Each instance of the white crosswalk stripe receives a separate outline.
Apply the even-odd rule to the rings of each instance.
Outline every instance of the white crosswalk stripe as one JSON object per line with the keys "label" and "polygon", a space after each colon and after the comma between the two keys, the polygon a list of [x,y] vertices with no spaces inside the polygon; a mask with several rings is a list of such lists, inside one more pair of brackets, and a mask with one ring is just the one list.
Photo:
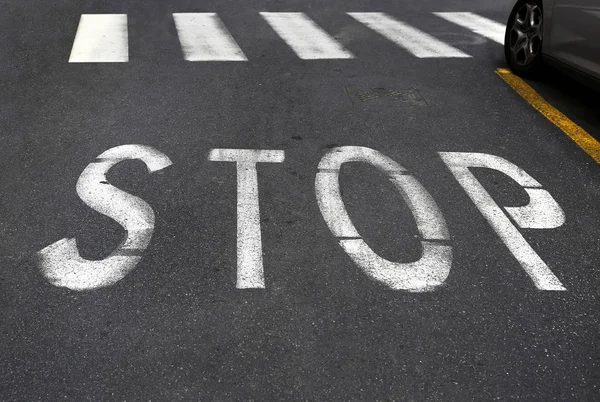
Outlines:
{"label": "white crosswalk stripe", "polygon": [[284,40],[301,59],[345,59],[354,58],[353,54],[348,51],[338,42],[328,34],[303,13],[281,13],[261,12],[262,17],[266,20],[280,37]]}
{"label": "white crosswalk stripe", "polygon": [[128,51],[128,39],[127,14],[82,14],[80,19],[69,60],[70,63],[124,62],[127,62],[129,58]]}
{"label": "white crosswalk stripe", "polygon": [[359,13],[352,12],[347,14],[363,24],[387,38],[419,58],[467,58],[471,56],[439,40],[434,37],[411,26],[395,19],[384,13],[377,12]]}
{"label": "white crosswalk stripe", "polygon": [[500,44],[504,43],[505,27],[506,26],[497,22],[470,12],[435,12],[434,14],[448,21],[468,29],[475,33],[494,41]]}
{"label": "white crosswalk stripe", "polygon": [[[173,18],[185,61],[247,61],[245,54],[216,13],[173,13]],[[127,14],[82,14],[74,40],[69,60],[72,63],[88,63],[125,62],[129,61]],[[307,60],[326,59],[352,59],[356,57],[333,37],[302,12],[260,12],[262,17],[293,51],[299,58]],[[406,23],[380,12],[349,12],[349,16],[400,46],[417,58],[471,58],[468,54]],[[470,12],[434,12],[436,16],[498,43],[503,44],[505,25]]]}
{"label": "white crosswalk stripe", "polygon": [[246,61],[247,59],[243,52],[228,31],[216,13],[174,13],[173,16],[184,56],[185,60],[192,61]]}

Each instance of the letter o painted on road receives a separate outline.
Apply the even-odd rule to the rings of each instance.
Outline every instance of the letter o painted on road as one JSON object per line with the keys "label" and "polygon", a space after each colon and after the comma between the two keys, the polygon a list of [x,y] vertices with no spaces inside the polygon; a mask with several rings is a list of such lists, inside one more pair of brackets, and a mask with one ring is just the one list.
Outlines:
{"label": "letter o painted on road", "polygon": [[[324,156],[319,163],[315,183],[316,198],[323,217],[332,233],[345,251],[360,268],[370,277],[394,289],[418,292],[429,291],[443,284],[449,273],[452,262],[452,247],[448,244],[449,234],[445,220],[435,201],[423,186],[399,164],[377,151],[366,147],[347,146],[333,149]],[[408,205],[416,221],[423,249],[422,257],[416,262],[402,263],[389,261],[376,254],[366,243],[357,231],[348,214],[341,196],[339,181],[339,172],[342,164],[348,162],[363,162],[372,165],[387,175]]]}

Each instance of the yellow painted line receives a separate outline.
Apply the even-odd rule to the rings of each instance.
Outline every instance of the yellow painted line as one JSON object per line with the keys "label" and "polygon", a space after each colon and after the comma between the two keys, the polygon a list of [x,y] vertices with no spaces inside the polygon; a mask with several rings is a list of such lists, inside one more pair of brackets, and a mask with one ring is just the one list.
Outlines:
{"label": "yellow painted line", "polygon": [[600,164],[600,143],[586,131],[550,104],[531,87],[527,83],[507,69],[503,68],[497,68],[496,73],[522,97],[551,122],[564,132],[568,136],[584,151],[598,163]]}

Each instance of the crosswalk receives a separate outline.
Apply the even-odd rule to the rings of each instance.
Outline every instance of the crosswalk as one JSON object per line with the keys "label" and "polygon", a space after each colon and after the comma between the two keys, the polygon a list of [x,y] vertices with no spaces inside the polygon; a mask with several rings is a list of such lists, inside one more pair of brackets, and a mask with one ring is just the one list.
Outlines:
{"label": "crosswalk", "polygon": [[85,14],[81,16],[80,21],[73,45],[69,61],[73,63],[88,62],[126,62],[129,60],[128,53],[128,43],[127,16],[124,14]]}
{"label": "crosswalk", "polygon": [[275,31],[293,50],[301,59],[339,59],[354,58],[353,54],[348,51],[338,42],[324,31],[303,13],[273,13],[262,12],[261,15]]}
{"label": "crosswalk", "polygon": [[177,29],[185,60],[192,61],[247,61],[246,57],[226,28],[216,13],[176,13],[172,15]]}
{"label": "crosswalk", "polygon": [[[216,13],[173,13],[173,19],[181,47],[184,59],[191,62],[248,61],[247,57],[227,28]],[[126,14],[82,14],[74,40],[69,60],[70,63],[109,63],[129,61],[128,40],[128,23]],[[354,59],[355,55],[322,27],[303,12],[261,12],[260,16],[300,59],[306,60],[329,59]],[[383,12],[347,12],[348,16],[394,43],[406,52],[417,58],[469,58],[473,56],[403,21]],[[434,12],[435,16],[497,43],[503,43],[505,26],[498,22],[471,12]]]}
{"label": "crosswalk", "polygon": [[505,26],[495,21],[477,15],[469,12],[460,12],[456,13],[446,12],[437,12],[433,14],[465,28],[469,29],[478,34],[494,41],[500,44],[504,44]]}
{"label": "crosswalk", "polygon": [[349,13],[350,16],[397,44],[418,58],[467,58],[471,56],[441,41],[430,35],[393,18],[383,13]]}

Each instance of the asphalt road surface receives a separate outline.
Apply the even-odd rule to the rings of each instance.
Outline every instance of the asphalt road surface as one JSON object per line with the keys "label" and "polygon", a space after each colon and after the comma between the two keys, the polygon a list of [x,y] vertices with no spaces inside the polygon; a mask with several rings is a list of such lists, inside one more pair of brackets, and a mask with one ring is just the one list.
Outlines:
{"label": "asphalt road surface", "polygon": [[[494,70],[505,66],[498,33],[512,6],[511,0],[343,1],[140,1],[0,1],[0,400],[168,400],[594,400],[600,396],[600,269],[600,169],[595,162],[500,79]],[[597,139],[600,135],[596,98],[558,75],[532,85]],[[481,18],[435,12],[470,12]]]}

